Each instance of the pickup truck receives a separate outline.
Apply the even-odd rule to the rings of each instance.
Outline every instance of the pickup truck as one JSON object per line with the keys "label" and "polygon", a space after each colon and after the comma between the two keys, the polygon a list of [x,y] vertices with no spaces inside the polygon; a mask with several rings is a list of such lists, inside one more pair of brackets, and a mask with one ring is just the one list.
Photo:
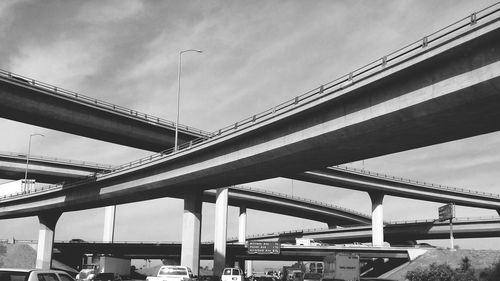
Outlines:
{"label": "pickup truck", "polygon": [[70,275],[65,272],[57,270],[28,269],[0,268],[0,280],[5,281],[67,281],[76,281]]}
{"label": "pickup truck", "polygon": [[175,266],[168,265],[160,267],[160,268],[156,277],[152,276],[148,276],[145,281],[195,281],[196,277],[193,274],[190,268],[185,266]]}

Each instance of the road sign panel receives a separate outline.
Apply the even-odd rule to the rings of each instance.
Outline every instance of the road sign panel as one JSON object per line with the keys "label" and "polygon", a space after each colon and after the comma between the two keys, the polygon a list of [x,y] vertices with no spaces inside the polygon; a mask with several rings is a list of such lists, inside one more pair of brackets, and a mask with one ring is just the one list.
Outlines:
{"label": "road sign panel", "polygon": [[280,243],[278,242],[262,241],[249,241],[248,244],[248,254],[280,254]]}

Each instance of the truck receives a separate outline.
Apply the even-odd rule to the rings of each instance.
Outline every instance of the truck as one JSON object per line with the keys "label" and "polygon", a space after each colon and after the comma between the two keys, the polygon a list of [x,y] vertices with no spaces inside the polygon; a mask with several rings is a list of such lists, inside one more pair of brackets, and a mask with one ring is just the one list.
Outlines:
{"label": "truck", "polygon": [[360,281],[360,268],[359,255],[351,253],[335,253],[337,254],[326,255],[323,261],[323,276],[321,280],[326,281],[339,280]]}
{"label": "truck", "polygon": [[165,266],[161,266],[156,276],[148,276],[145,281],[192,281],[196,279],[189,267],[185,266],[167,265],[163,265]]}
{"label": "truck", "polygon": [[127,278],[130,276],[131,260],[122,258],[107,256],[101,256],[94,259],[92,263],[90,264],[83,265],[81,271],[77,274],[76,279],[79,281],[105,280],[108,281],[119,280],[123,278]]}
{"label": "truck", "polygon": [[323,244],[321,243],[314,241],[314,239],[306,238],[296,238],[296,245],[299,246],[320,246]]}
{"label": "truck", "polygon": [[35,181],[33,180],[26,180],[26,184],[24,179],[20,179],[22,180],[13,181],[5,183],[0,185],[0,197],[7,197],[26,193],[33,189],[35,185]]}

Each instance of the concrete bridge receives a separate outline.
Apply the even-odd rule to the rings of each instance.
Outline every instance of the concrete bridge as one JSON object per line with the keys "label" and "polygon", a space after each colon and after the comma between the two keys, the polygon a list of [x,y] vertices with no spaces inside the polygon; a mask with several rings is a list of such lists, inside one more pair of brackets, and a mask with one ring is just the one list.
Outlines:
{"label": "concrete bridge", "polygon": [[[269,110],[217,131],[202,141],[187,144],[173,154],[168,151],[124,165],[120,169],[88,181],[66,186],[48,196],[38,196],[36,205],[28,198],[4,201],[0,205],[1,211],[7,213],[39,212],[40,222],[50,234],[62,209],[95,204],[107,205],[166,196],[171,193],[184,192],[186,221],[194,234],[182,248],[197,248],[201,190],[218,188],[216,208],[217,215],[216,228],[224,223],[224,206],[227,201],[227,186],[281,176],[285,177],[334,165],[497,131],[500,125],[497,121],[500,116],[500,43],[497,39],[500,34],[498,11],[485,11],[419,41],[347,75]],[[370,192],[373,208],[373,242],[378,246],[383,240],[382,225],[383,221],[382,210],[383,192]],[[225,250],[218,251],[217,245],[226,241],[223,232],[216,234],[216,251],[222,259],[225,255]],[[11,83],[0,91],[10,97],[20,87]],[[222,263],[216,260],[216,273]]]}
{"label": "concrete bridge", "polygon": [[[276,239],[285,243],[291,243],[296,238],[308,238],[327,243],[334,243],[338,244],[358,242],[369,243],[371,240],[371,227],[359,225],[332,229],[312,229],[296,230],[281,232],[256,235],[250,235],[246,237],[246,241],[254,241]],[[420,240],[439,239],[449,239],[450,233],[450,228],[449,221],[441,222],[431,219],[429,220],[392,222],[387,222],[384,226],[384,238],[392,245],[401,245],[408,242]],[[453,220],[453,230],[454,238],[479,238],[500,237],[500,217],[490,217],[488,218],[457,218]],[[230,243],[239,241],[235,238],[231,238],[227,240]]]}

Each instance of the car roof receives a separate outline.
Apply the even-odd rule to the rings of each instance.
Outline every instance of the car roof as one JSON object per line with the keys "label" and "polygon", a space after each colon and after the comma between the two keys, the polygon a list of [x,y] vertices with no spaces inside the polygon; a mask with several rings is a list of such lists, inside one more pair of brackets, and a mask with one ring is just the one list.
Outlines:
{"label": "car roof", "polygon": [[33,268],[29,269],[23,268],[1,268],[0,271],[25,272],[30,272],[34,271],[39,272],[50,272],[65,273],[64,271],[51,269],[41,269]]}
{"label": "car roof", "polygon": [[1,268],[0,270],[3,271],[12,271],[25,272],[29,272],[33,270],[31,269],[26,269],[10,268]]}

